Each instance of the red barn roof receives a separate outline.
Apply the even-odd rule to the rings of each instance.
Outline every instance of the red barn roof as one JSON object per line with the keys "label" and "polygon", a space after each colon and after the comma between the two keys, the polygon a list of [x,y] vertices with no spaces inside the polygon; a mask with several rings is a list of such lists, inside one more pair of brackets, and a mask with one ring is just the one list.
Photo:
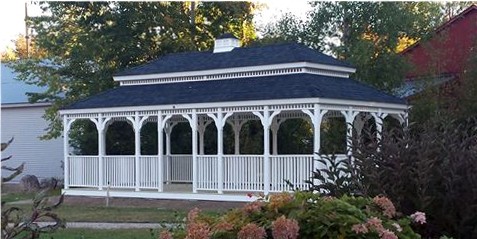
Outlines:
{"label": "red barn roof", "polygon": [[419,41],[402,52],[401,54],[409,60],[412,66],[412,70],[407,75],[407,79],[417,78],[422,76],[451,75],[457,75],[464,70],[473,47],[477,46],[477,5],[472,5],[461,13],[451,19],[435,30],[434,34],[428,39]]}

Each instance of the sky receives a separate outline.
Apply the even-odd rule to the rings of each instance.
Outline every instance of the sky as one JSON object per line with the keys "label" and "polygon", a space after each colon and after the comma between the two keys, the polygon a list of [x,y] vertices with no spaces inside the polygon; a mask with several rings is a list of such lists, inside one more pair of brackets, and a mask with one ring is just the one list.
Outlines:
{"label": "sky", "polygon": [[[19,34],[25,34],[25,27],[24,23],[25,13],[25,0],[0,0],[0,52],[3,52],[8,46],[13,47],[12,40],[16,39]],[[306,0],[263,0],[259,2],[269,5],[256,16],[256,25],[259,26],[267,24],[265,23],[276,21],[283,13],[290,12],[301,17],[304,17],[306,13],[310,8]],[[28,16],[38,16],[42,11],[36,6],[29,5],[28,12]]]}

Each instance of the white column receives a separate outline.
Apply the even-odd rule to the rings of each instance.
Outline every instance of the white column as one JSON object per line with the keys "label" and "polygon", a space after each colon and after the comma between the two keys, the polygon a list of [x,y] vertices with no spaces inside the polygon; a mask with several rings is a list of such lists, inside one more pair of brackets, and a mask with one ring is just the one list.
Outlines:
{"label": "white column", "polygon": [[197,193],[198,174],[197,167],[197,141],[197,113],[195,109],[194,109],[192,113],[191,127],[192,135],[192,145],[193,165],[193,193]]}
{"label": "white column", "polygon": [[98,188],[99,190],[103,190],[104,184],[105,186],[104,177],[104,166],[105,146],[105,124],[104,119],[101,113],[100,112],[97,122],[95,122],[96,124],[97,129],[98,133],[98,171],[99,169],[98,176],[98,184],[99,182]]}
{"label": "white column", "polygon": [[274,119],[272,122],[271,126],[272,136],[272,155],[277,155],[278,153],[278,132],[280,124],[277,119]]}
{"label": "white column", "polygon": [[203,118],[198,120],[198,125],[199,141],[199,155],[204,155],[204,137],[207,126],[213,121],[208,120],[204,120]]}
{"label": "white column", "polygon": [[243,125],[245,124],[246,120],[240,120],[235,117],[234,118],[234,119],[229,122],[233,130],[234,134],[234,153],[235,155],[239,155],[240,153],[240,132]]}
{"label": "white column", "polygon": [[212,118],[214,121],[216,125],[217,131],[217,152],[218,178],[217,176],[218,182],[218,193],[221,194],[223,193],[224,179],[223,153],[223,128],[225,124],[226,120],[232,113],[227,113],[225,116],[223,112],[222,113],[222,108],[219,108],[217,114],[208,114],[208,116]]}
{"label": "white column", "polygon": [[353,129],[353,125],[354,119],[359,112],[355,111],[353,111],[350,107],[350,109],[345,111],[341,111],[341,113],[345,116],[346,124],[346,147],[347,155],[350,156],[352,155],[352,143]]}
{"label": "white column", "polygon": [[[314,104],[313,111],[309,110],[301,110],[309,116],[313,125],[314,132],[313,136],[313,153],[314,151],[313,158],[313,167],[314,171],[318,170],[323,166],[321,166],[319,161],[320,157],[321,137],[321,125],[324,115],[329,111],[327,110],[323,110],[321,109],[319,104]],[[314,180],[315,185],[319,183],[318,179]]]}
{"label": "white column", "polygon": [[173,127],[172,125],[167,125],[165,129],[166,135],[166,157],[169,158],[171,154],[171,134]]}
{"label": "white column", "polygon": [[139,112],[136,111],[135,114],[134,121],[133,126],[134,124],[135,142],[135,191],[139,191],[139,184],[140,178],[139,173],[140,175],[140,165],[139,163],[141,151],[141,146],[140,137],[141,125],[140,121]]}
{"label": "white column", "polygon": [[268,196],[270,189],[270,182],[271,178],[270,171],[270,154],[269,129],[269,125],[268,120],[269,122],[270,113],[268,107],[265,107],[263,114],[264,114],[264,122],[263,127],[264,133],[263,131],[264,139],[263,145],[264,149],[264,194]]}
{"label": "white column", "polygon": [[193,170],[192,181],[193,193],[197,193],[198,175],[198,161],[197,163],[198,157],[198,118],[196,109],[192,109],[192,114],[183,114],[182,116],[188,120],[191,128],[192,140],[192,152]]}
{"label": "white column", "polygon": [[158,168],[157,166],[158,174],[158,181],[159,179],[158,191],[161,192],[163,191],[163,180],[164,182],[163,173],[163,163],[164,165],[163,156],[163,150],[164,152],[163,145],[163,118],[162,113],[163,112],[159,111],[157,117],[157,133],[158,141],[157,139],[158,145]]}
{"label": "white column", "polygon": [[67,189],[69,188],[69,130],[70,126],[67,115],[63,115],[63,139],[64,143],[63,148],[64,146],[64,188]]}
{"label": "white column", "polygon": [[374,118],[375,119],[376,127],[377,134],[376,134],[378,142],[380,142],[382,138],[383,123],[383,119],[388,115],[379,111],[380,112],[375,113],[371,113],[371,114]]}
{"label": "white column", "polygon": [[268,195],[270,191],[270,187],[271,177],[270,170],[271,166],[270,161],[270,140],[269,138],[271,121],[274,117],[280,113],[280,111],[275,111],[271,114],[268,106],[265,106],[262,114],[259,112],[251,112],[255,115],[259,117],[262,123],[263,129],[264,138],[263,142],[264,152],[264,194]]}

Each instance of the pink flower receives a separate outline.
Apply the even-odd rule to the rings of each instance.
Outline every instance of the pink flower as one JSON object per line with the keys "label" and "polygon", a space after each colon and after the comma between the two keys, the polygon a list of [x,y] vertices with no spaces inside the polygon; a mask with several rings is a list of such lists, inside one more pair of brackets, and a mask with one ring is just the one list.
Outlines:
{"label": "pink flower", "polygon": [[172,232],[170,232],[167,230],[163,230],[159,235],[159,239],[173,239],[173,237],[171,233]]}
{"label": "pink flower", "polygon": [[196,220],[198,216],[201,211],[201,210],[197,208],[193,208],[195,209],[190,210],[187,216],[187,219],[189,223],[192,223],[196,221],[194,220]]}
{"label": "pink flower", "polygon": [[245,226],[238,232],[237,237],[239,239],[262,239],[266,237],[266,232],[264,228],[260,227],[253,223],[250,223]]}
{"label": "pink flower", "polygon": [[377,206],[383,210],[383,214],[388,217],[391,218],[395,216],[396,212],[395,206],[393,204],[389,199],[383,196],[377,196],[373,198],[373,201]]}
{"label": "pink flower", "polygon": [[364,234],[368,233],[368,229],[365,224],[356,224],[352,226],[352,230],[357,234]]}
{"label": "pink flower", "polygon": [[397,232],[401,232],[402,230],[401,226],[397,223],[396,223],[391,224],[395,227]]}
{"label": "pink flower", "polygon": [[247,197],[252,198],[253,196],[253,194],[251,193],[247,193]]}
{"label": "pink flower", "polygon": [[367,228],[373,230],[379,233],[384,230],[384,228],[382,224],[382,220],[376,217],[371,217],[373,218],[368,219],[366,223]]}
{"label": "pink flower", "polygon": [[243,209],[245,213],[250,214],[257,212],[260,212],[262,208],[263,203],[259,201],[253,201],[255,202],[248,203],[245,205]]}
{"label": "pink flower", "polygon": [[398,237],[394,234],[395,233],[387,229],[380,231],[379,234],[381,239],[398,239]]}
{"label": "pink flower", "polygon": [[426,216],[424,212],[422,212],[416,211],[414,214],[410,215],[411,219],[415,222],[421,224],[425,224],[426,222]]}
{"label": "pink flower", "polygon": [[216,224],[215,229],[217,231],[229,231],[233,230],[234,226],[234,225],[228,222],[224,221],[223,221]]}
{"label": "pink flower", "polygon": [[281,216],[272,223],[272,234],[274,239],[294,239],[298,238],[299,232],[299,226],[297,221],[293,219],[288,219],[284,216]]}
{"label": "pink flower", "polygon": [[211,234],[209,226],[205,223],[192,223],[187,226],[187,234],[186,239],[209,239]]}

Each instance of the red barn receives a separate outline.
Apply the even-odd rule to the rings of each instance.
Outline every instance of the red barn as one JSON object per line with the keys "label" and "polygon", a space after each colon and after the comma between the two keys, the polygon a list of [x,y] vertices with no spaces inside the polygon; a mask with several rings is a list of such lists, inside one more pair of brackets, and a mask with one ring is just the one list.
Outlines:
{"label": "red barn", "polygon": [[433,85],[439,85],[457,78],[469,67],[469,61],[470,57],[477,45],[477,5],[472,5],[461,13],[451,19],[435,30],[435,31],[429,38],[419,41],[402,52],[401,54],[407,58],[412,68],[406,76],[405,84],[407,89],[403,92],[403,96],[410,96],[418,92],[423,89],[417,86],[424,79],[432,79],[430,83]]}

